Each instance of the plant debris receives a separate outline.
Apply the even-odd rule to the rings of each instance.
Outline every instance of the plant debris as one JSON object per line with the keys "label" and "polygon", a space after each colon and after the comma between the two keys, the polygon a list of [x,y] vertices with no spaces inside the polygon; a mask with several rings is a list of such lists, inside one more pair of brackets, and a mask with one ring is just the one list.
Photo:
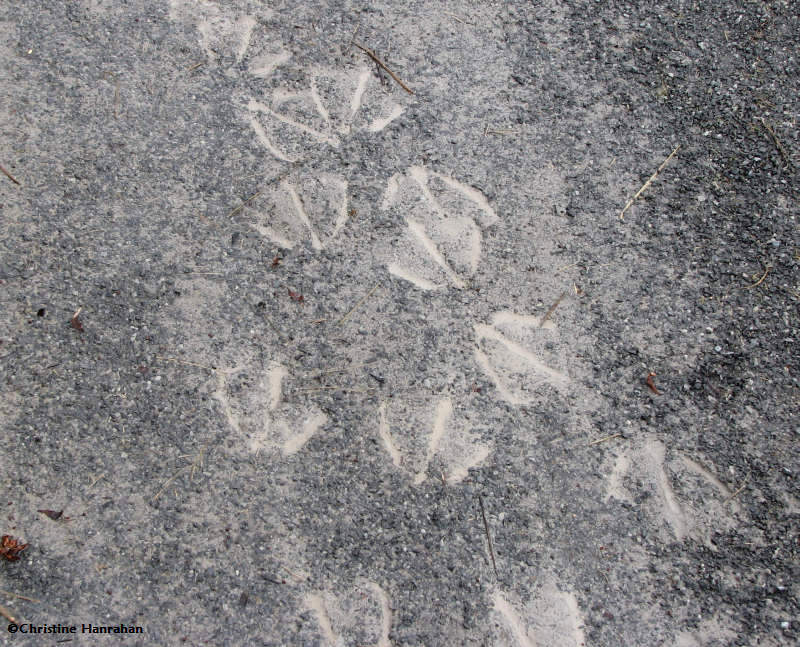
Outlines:
{"label": "plant debris", "polygon": [[70,324],[72,328],[79,331],[79,332],[83,332],[84,330],[83,326],[79,318],[79,314],[80,314],[83,308],[77,308],[79,309],[75,312],[70,320]]}
{"label": "plant debris", "polygon": [[288,293],[291,299],[300,303],[304,303],[304,298],[302,294],[295,292],[290,289],[288,289]]}
{"label": "plant debris", "polygon": [[495,557],[490,533],[482,498],[479,494],[478,498],[480,506],[481,515],[488,544],[488,546],[495,578],[499,578],[497,570]]}
{"label": "plant debris", "polygon": [[566,296],[568,292],[562,292],[558,299],[553,304],[542,318],[539,323],[539,328],[542,328],[547,321],[551,316],[555,310]]}
{"label": "plant debris", "polygon": [[624,220],[624,214],[634,203],[638,198],[653,182],[679,150],[681,146],[678,145],[651,176],[641,187],[634,196],[630,198],[620,213],[619,218]]}
{"label": "plant debris", "polygon": [[63,515],[63,509],[58,511],[51,510],[45,509],[40,509],[36,511],[45,515],[52,520],[56,520],[60,519]]}
{"label": "plant debris", "polygon": [[3,535],[0,539],[0,556],[9,561],[15,561],[19,560],[19,553],[23,551],[29,544],[23,544],[10,535]]}
{"label": "plant debris", "polygon": [[0,167],[0,171],[4,174],[14,183],[18,185],[22,184],[4,168],[1,164]]}
{"label": "plant debris", "polygon": [[353,45],[367,54],[375,63],[386,71],[406,92],[413,95],[415,93],[382,61],[381,61],[373,51],[353,41],[352,44]]}
{"label": "plant debris", "polygon": [[646,378],[646,383],[650,390],[657,395],[660,395],[661,393],[657,388],[655,384],[653,379],[656,374],[651,371]]}
{"label": "plant debris", "polygon": [[281,257],[276,255],[273,259],[271,263],[271,267],[274,268],[278,266],[281,263],[282,259]]}

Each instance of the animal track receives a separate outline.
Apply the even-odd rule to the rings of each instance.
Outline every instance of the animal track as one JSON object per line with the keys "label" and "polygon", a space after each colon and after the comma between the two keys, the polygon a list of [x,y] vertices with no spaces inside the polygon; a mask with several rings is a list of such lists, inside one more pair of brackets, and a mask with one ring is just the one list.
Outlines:
{"label": "animal track", "polygon": [[[247,105],[247,120],[262,145],[280,162],[301,163],[311,155],[317,155],[327,147],[338,148],[345,137],[358,130],[374,133],[383,129],[403,113],[403,107],[394,102],[381,90],[373,91],[375,83],[370,69],[363,67],[348,71],[325,69],[311,74],[308,88],[300,90],[275,89],[265,101],[251,98]],[[315,250],[320,250],[341,231],[347,219],[348,181],[343,175],[334,173],[323,174],[302,172],[268,193],[260,203],[266,202],[266,208],[260,208],[259,222],[251,224],[254,229],[277,244],[289,247],[309,237]],[[254,60],[250,68],[251,73],[264,78],[290,59],[290,54],[281,48]]]}
{"label": "animal track", "polygon": [[468,279],[476,272],[480,258],[482,237],[481,229],[493,224],[499,219],[482,193],[447,176],[429,171],[419,166],[412,166],[403,174],[396,174],[389,180],[382,207],[395,213],[406,223],[407,229],[402,239],[386,252],[388,259],[387,265],[390,272],[422,289],[433,290],[449,285],[462,289],[466,287]]}
{"label": "animal track", "polygon": [[[661,528],[665,542],[674,539],[681,541],[688,537],[703,542],[713,550],[717,550],[711,541],[713,530],[735,527],[734,515],[742,512],[738,502],[731,500],[732,491],[707,468],[684,455],[667,462],[665,446],[657,440],[647,439],[617,456],[608,480],[605,500],[614,499],[631,502],[641,502],[642,507],[654,518]],[[688,492],[704,492],[701,505],[694,505],[676,492],[672,485],[672,479]],[[761,538],[752,536],[757,541]]]}
{"label": "animal track", "polygon": [[257,24],[256,18],[252,15],[242,14],[234,18],[212,3],[200,3],[184,0],[170,0],[170,18],[177,22],[187,22],[195,26],[200,35],[200,45],[210,60],[222,56],[233,56],[236,62],[241,62],[249,46],[253,30]]}
{"label": "animal track", "polygon": [[531,402],[535,396],[535,392],[542,384],[547,383],[559,389],[565,389],[569,383],[569,378],[563,367],[563,360],[559,352],[560,338],[556,327],[550,320],[541,325],[540,317],[517,315],[507,310],[494,314],[491,325],[478,324],[474,326],[476,338],[475,358],[477,362],[492,380],[502,398],[513,404],[523,404]]}
{"label": "animal track", "polygon": [[552,581],[546,581],[539,593],[525,608],[522,616],[501,592],[497,591],[493,596],[494,611],[501,617],[504,631],[501,639],[494,645],[514,645],[518,647],[538,647],[542,646],[577,647],[584,645],[583,622],[575,596],[571,593],[559,591]]}
{"label": "animal track", "polygon": [[259,233],[284,248],[292,248],[299,240],[310,239],[314,250],[321,250],[339,233],[346,223],[348,217],[347,184],[340,176],[333,174],[312,175],[308,173],[300,173],[281,182],[279,186],[264,193],[252,206],[257,213],[257,221],[250,225]]}
{"label": "animal track", "polygon": [[488,456],[489,448],[478,441],[463,421],[458,427],[453,422],[453,406],[450,398],[441,398],[434,404],[432,398],[424,405],[395,400],[390,404],[384,402],[379,407],[379,435],[395,466],[401,468],[412,476],[414,485],[418,485],[425,481],[428,469],[435,457],[439,459],[443,467],[441,474],[446,483],[456,484],[468,476],[468,471],[483,461]]}
{"label": "animal track", "polygon": [[648,507],[653,508],[656,515],[666,521],[676,539],[680,541],[686,537],[688,530],[687,520],[673,490],[664,465],[665,447],[659,441],[648,440],[634,450],[621,453],[617,458],[608,482],[606,500],[612,497],[625,501],[632,501],[633,497],[629,493],[625,477],[632,477],[640,481],[646,492],[653,501]]}
{"label": "animal track", "polygon": [[361,580],[351,589],[337,596],[329,592],[321,592],[310,594],[305,597],[305,606],[313,612],[321,634],[326,644],[332,647],[360,646],[381,647],[392,647],[389,638],[392,621],[391,605],[388,595],[377,583]]}
{"label": "animal track", "polygon": [[255,453],[277,449],[287,456],[296,453],[327,421],[327,415],[313,407],[298,411],[294,408],[281,405],[282,382],[287,375],[287,369],[277,364],[272,364],[266,372],[260,376],[251,374],[246,367],[238,367],[225,371],[217,371],[217,388],[214,395],[220,403],[228,423],[237,435],[244,437],[248,450]]}
{"label": "animal track", "polygon": [[[403,108],[384,95],[370,91],[376,82],[369,68],[361,67],[355,70],[345,71],[328,69],[313,73],[308,88],[299,91],[275,89],[266,102],[251,99],[248,104],[249,122],[259,140],[278,160],[286,162],[299,162],[322,145],[337,148],[344,137],[359,129],[374,133],[382,130],[402,114]],[[268,58],[268,66],[259,63],[258,73],[262,76],[268,68],[271,72],[280,64],[288,62],[290,55],[284,50]]]}

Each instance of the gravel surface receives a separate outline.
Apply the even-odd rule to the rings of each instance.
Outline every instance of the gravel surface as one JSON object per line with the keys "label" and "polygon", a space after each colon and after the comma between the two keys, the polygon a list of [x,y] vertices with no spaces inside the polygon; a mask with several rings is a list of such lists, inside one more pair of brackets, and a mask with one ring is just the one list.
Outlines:
{"label": "gravel surface", "polygon": [[6,1],[0,5],[0,500],[0,645],[106,644],[116,630],[129,645],[512,646],[776,646],[796,643],[800,632],[798,351],[800,104],[800,6],[795,2],[441,2],[369,3],[154,0]]}

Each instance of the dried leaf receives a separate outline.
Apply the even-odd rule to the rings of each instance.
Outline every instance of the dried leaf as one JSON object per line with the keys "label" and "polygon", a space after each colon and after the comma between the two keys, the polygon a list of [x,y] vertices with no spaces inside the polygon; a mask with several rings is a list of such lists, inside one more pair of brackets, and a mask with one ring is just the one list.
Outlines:
{"label": "dried leaf", "polygon": [[63,514],[63,509],[59,511],[50,510],[44,509],[40,509],[36,511],[44,514],[48,517],[53,520],[57,520],[61,518]]}
{"label": "dried leaf", "polygon": [[79,308],[73,315],[70,321],[70,324],[72,328],[77,330],[83,332],[84,328],[79,318],[79,315],[82,309],[83,308]]}
{"label": "dried leaf", "polygon": [[280,263],[282,260],[282,258],[278,256],[275,256],[272,261],[271,266],[273,268],[277,267]]}
{"label": "dried leaf", "polygon": [[657,388],[654,382],[653,377],[657,374],[650,372],[646,378],[646,383],[650,390],[657,395],[661,394]]}
{"label": "dried leaf", "polygon": [[15,561],[19,560],[19,553],[25,549],[29,544],[22,544],[15,538],[9,535],[3,535],[0,539],[0,556],[9,561]]}
{"label": "dried leaf", "polygon": [[289,296],[295,301],[302,303],[304,302],[304,298],[303,295],[293,291],[290,288],[288,291]]}

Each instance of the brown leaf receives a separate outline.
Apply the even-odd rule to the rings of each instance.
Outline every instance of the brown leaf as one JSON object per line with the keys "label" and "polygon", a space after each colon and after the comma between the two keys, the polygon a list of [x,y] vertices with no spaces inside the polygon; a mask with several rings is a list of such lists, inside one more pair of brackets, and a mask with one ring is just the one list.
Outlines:
{"label": "brown leaf", "polygon": [[657,374],[650,372],[646,378],[646,383],[650,390],[657,395],[661,394],[657,388],[654,382],[653,377]]}
{"label": "brown leaf", "polygon": [[295,301],[302,303],[304,302],[304,298],[303,295],[293,291],[290,288],[288,291],[289,296]]}
{"label": "brown leaf", "polygon": [[277,267],[280,263],[282,260],[282,258],[278,256],[275,256],[272,261],[271,266],[273,268]]}
{"label": "brown leaf", "polygon": [[74,314],[71,319],[70,322],[71,327],[83,333],[84,328],[79,318],[80,311],[81,313],[82,308],[79,308]]}
{"label": "brown leaf", "polygon": [[44,514],[48,517],[53,520],[57,520],[61,518],[63,514],[63,509],[59,511],[56,511],[44,509],[40,509],[36,511]]}
{"label": "brown leaf", "polygon": [[0,556],[9,561],[15,561],[19,560],[19,553],[25,549],[29,544],[22,544],[15,538],[9,535],[3,535],[0,539]]}

